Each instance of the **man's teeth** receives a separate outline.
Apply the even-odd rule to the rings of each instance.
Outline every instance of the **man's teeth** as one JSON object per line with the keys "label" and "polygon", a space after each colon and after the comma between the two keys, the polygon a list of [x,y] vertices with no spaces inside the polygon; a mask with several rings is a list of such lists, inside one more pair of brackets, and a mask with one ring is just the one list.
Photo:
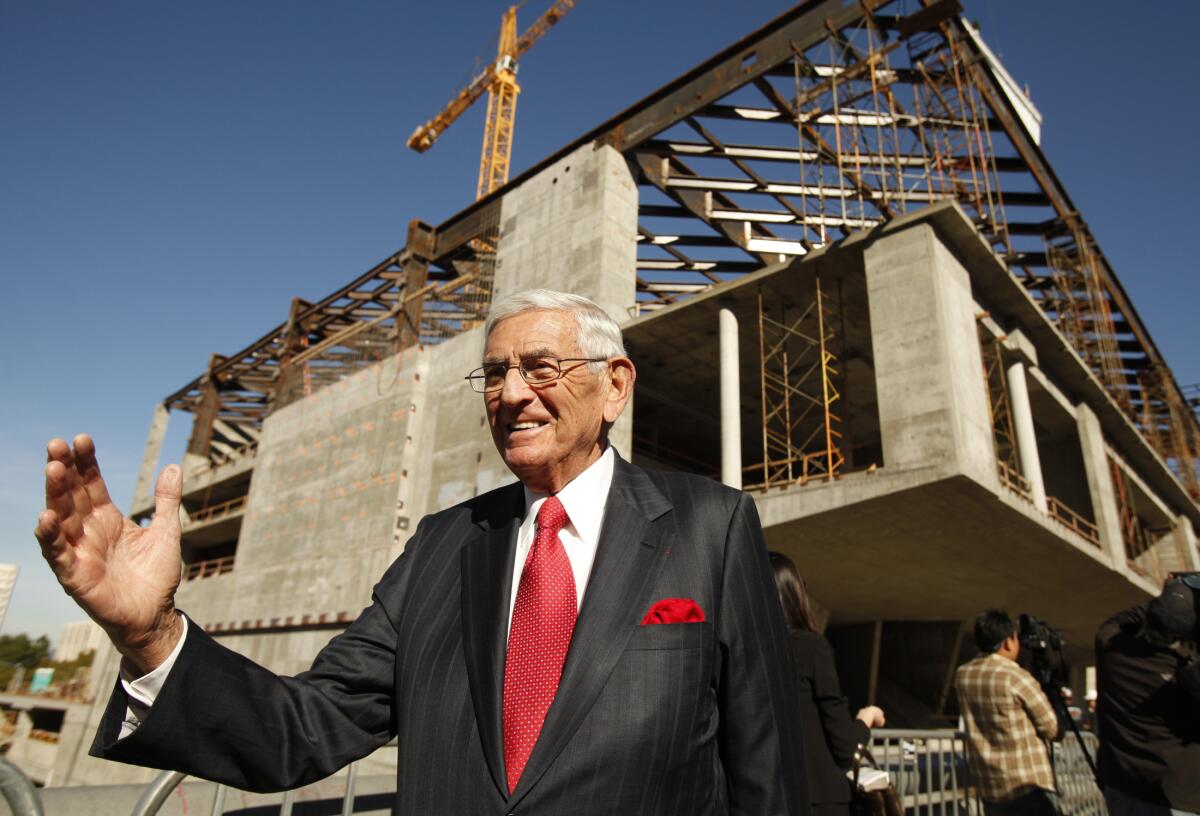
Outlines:
{"label": "man's teeth", "polygon": [[523,430],[532,429],[540,427],[543,423],[539,422],[530,421],[528,422],[522,422],[514,423],[510,426],[512,430],[516,431]]}

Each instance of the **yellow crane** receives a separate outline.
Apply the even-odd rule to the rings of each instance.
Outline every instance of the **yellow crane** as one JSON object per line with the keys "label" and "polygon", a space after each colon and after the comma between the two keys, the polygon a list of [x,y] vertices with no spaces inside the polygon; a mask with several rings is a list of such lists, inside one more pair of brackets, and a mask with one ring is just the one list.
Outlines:
{"label": "yellow crane", "polygon": [[521,92],[516,77],[519,58],[575,5],[576,0],[556,0],[523,34],[518,37],[516,15],[521,4],[510,6],[502,16],[497,57],[461,91],[432,119],[417,127],[407,142],[407,146],[422,153],[432,147],[437,137],[485,92],[489,95],[477,190],[477,201],[508,182],[517,95]]}

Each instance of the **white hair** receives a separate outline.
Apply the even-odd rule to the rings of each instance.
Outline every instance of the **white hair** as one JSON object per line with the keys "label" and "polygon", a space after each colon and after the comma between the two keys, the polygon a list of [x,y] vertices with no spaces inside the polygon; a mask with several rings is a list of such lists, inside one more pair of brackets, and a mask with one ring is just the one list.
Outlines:
{"label": "white hair", "polygon": [[[585,357],[606,359],[626,355],[620,327],[602,308],[588,298],[579,295],[546,289],[532,289],[515,293],[500,300],[491,307],[485,325],[485,344],[495,326],[502,321],[520,314],[532,311],[558,311],[572,315],[576,324],[576,342],[580,352]],[[602,363],[589,363],[589,370],[595,373],[601,369]]]}

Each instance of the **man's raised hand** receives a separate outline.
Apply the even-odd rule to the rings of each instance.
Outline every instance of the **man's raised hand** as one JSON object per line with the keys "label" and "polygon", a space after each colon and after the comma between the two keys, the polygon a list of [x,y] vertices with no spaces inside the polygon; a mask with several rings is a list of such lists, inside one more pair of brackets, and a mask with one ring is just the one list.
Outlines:
{"label": "man's raised hand", "polygon": [[35,532],[44,556],[65,591],[106,631],[116,647],[143,672],[149,672],[168,657],[182,633],[182,626],[174,607],[174,594],[180,579],[180,525],[178,512],[183,484],[179,467],[173,464],[162,471],[157,482],[155,516],[149,527],[143,528],[121,514],[111,501],[97,462],[94,443],[88,435],[82,433],[74,438],[74,449],[60,438],[48,442],[45,475],[46,510],[41,513]]}

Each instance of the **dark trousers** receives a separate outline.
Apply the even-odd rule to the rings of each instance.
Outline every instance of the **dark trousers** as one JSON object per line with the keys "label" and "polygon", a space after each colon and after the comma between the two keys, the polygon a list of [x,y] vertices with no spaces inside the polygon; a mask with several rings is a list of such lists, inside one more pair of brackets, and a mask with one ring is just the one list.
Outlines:
{"label": "dark trousers", "polygon": [[984,802],[984,811],[987,816],[1059,816],[1059,812],[1056,795],[1043,789],[1036,789],[1010,801],[998,803]]}

